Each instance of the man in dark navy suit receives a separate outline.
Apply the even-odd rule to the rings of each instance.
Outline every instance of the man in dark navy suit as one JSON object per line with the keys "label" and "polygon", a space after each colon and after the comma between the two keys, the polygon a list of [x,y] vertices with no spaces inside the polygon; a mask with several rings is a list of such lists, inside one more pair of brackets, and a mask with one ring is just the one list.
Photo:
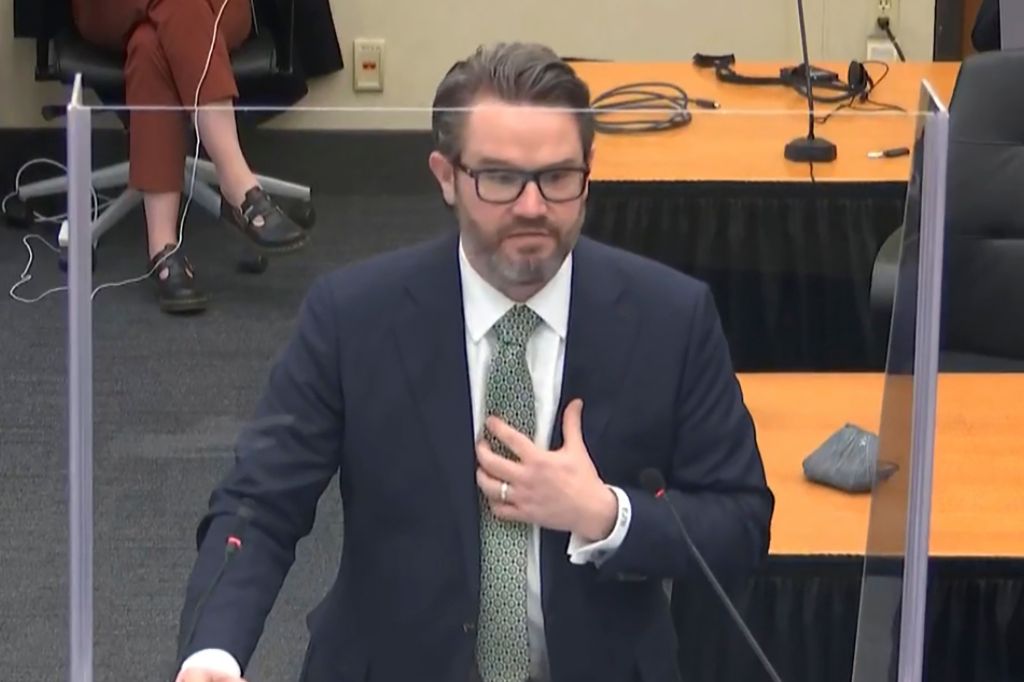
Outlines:
{"label": "man in dark navy suit", "polygon": [[[708,287],[671,269],[581,237],[595,129],[587,86],[550,49],[530,44],[503,44],[481,50],[453,67],[437,90],[429,165],[458,220],[459,233],[368,260],[319,278],[307,296],[296,331],[274,366],[252,426],[240,437],[236,465],[214,493],[198,534],[200,546],[184,609],[181,682],[236,680],[243,673],[294,556],[296,542],[311,531],[318,498],[338,473],[346,528],[337,581],[309,619],[311,637],[300,678],[306,682],[635,682],[667,682],[680,680],[665,580],[703,580],[667,505],[675,507],[711,568],[724,583],[744,579],[767,553],[773,499]],[[242,546],[192,623],[197,604],[222,565],[225,543],[243,507],[252,511]],[[656,499],[638,485],[639,474],[655,467],[669,483],[664,499]]]}

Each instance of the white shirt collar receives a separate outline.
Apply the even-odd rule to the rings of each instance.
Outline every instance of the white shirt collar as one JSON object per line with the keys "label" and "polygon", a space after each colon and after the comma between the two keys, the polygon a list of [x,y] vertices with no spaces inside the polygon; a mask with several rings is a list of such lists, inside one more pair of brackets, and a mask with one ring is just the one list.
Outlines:
{"label": "white shirt collar", "polygon": [[[472,341],[477,344],[498,320],[514,306],[515,302],[489,284],[471,265],[466,255],[461,237],[459,243],[459,255],[465,323]],[[539,291],[525,303],[564,341],[567,333],[571,287],[572,256],[570,252],[552,279]]]}

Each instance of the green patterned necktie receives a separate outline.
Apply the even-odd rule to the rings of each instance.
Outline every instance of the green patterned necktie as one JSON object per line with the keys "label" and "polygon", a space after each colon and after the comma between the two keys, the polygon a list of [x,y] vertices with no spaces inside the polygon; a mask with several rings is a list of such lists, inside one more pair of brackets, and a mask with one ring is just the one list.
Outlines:
{"label": "green patterned necktie", "polygon": [[[530,665],[527,612],[527,551],[530,529],[526,523],[500,521],[494,517],[485,498],[481,498],[481,573],[480,618],[477,642],[477,664],[482,682],[523,682],[528,678]],[[493,326],[496,341],[486,381],[486,415],[497,415],[514,428],[533,439],[535,430],[534,391],[526,360],[526,344],[541,319],[526,305],[516,305]],[[485,430],[488,443],[497,454],[510,458],[515,457],[506,447]]]}

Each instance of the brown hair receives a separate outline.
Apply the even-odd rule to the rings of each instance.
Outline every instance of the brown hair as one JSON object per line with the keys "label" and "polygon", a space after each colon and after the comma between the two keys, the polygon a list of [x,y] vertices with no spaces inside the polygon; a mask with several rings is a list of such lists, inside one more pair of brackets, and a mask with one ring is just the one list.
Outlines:
{"label": "brown hair", "polygon": [[484,95],[494,96],[504,102],[559,107],[575,110],[584,157],[588,157],[594,135],[594,118],[590,106],[590,90],[565,61],[549,48],[538,43],[500,43],[487,47],[481,46],[467,59],[459,61],[452,67],[438,86],[433,105],[432,128],[435,148],[449,159],[455,159],[462,152],[462,132],[467,111],[455,111],[468,109],[477,97]]}

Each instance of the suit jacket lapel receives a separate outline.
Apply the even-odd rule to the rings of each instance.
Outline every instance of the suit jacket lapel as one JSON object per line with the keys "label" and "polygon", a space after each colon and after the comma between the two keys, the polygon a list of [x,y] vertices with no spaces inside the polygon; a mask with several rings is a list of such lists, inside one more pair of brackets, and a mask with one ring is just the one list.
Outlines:
{"label": "suit jacket lapel", "polygon": [[576,397],[584,401],[583,418],[584,439],[589,448],[597,443],[610,417],[614,404],[613,398],[618,393],[638,329],[636,311],[625,296],[620,274],[601,260],[600,247],[582,237],[574,252],[573,277],[564,369],[558,412],[552,433],[552,448],[561,447],[563,440],[561,416],[567,404]]}
{"label": "suit jacket lapel", "polygon": [[[574,250],[572,289],[563,378],[558,410],[552,432],[552,449],[560,448],[563,444],[562,417],[566,405],[575,398],[583,399],[583,428],[584,440],[597,468],[601,471],[601,457],[608,455],[600,447],[600,439],[616,406],[615,397],[619,392],[638,332],[638,315],[625,294],[620,274],[603,256],[600,246],[582,237]],[[545,604],[558,567],[566,561],[567,533],[546,530],[542,535],[542,589]]]}
{"label": "suit jacket lapel", "polygon": [[466,571],[471,592],[475,595],[479,588],[479,511],[475,472],[476,468],[461,286],[458,263],[457,238],[444,238],[428,256],[428,263],[407,284],[408,297],[406,308],[399,313],[395,327],[401,362],[407,377],[428,438],[427,449],[437,458],[439,470],[447,487],[461,536]]}

